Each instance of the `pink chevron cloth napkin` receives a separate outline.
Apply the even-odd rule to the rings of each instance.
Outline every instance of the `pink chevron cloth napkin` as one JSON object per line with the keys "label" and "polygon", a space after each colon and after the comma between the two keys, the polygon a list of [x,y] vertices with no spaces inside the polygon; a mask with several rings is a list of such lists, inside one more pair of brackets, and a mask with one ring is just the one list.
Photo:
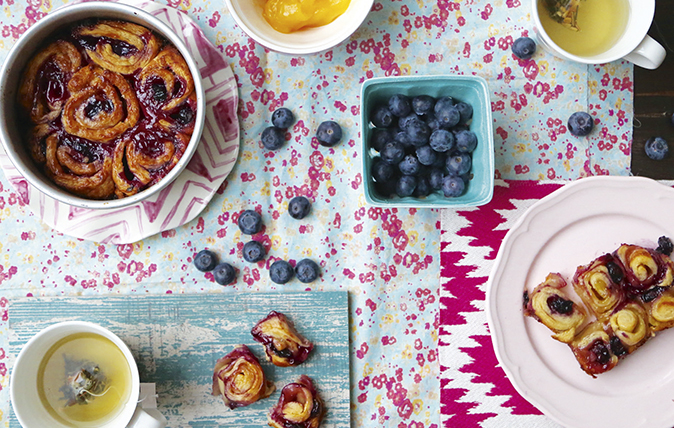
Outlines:
{"label": "pink chevron cloth napkin", "polygon": [[556,423],[549,419],[518,394],[499,365],[494,352],[487,324],[485,297],[487,281],[502,240],[515,221],[534,203],[561,187],[560,183],[532,181],[497,181],[492,202],[484,206],[463,210],[443,210],[442,217],[439,357],[440,362],[441,400],[441,426],[454,428],[487,427],[559,427]]}

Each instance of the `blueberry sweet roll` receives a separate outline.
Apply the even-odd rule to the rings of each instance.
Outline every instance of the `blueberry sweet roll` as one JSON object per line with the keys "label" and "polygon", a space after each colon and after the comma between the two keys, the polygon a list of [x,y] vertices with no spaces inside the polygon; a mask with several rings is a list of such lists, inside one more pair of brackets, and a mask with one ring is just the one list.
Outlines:
{"label": "blueberry sweet roll", "polygon": [[168,111],[174,109],[182,103],[193,93],[194,83],[191,73],[184,59],[177,49],[173,47],[166,47],[154,57],[140,73],[137,80],[137,86],[139,97],[143,103],[154,110],[161,110]]}
{"label": "blueberry sweet roll", "polygon": [[524,314],[534,318],[545,325],[555,333],[552,337],[564,343],[570,343],[577,331],[584,323],[586,319],[586,314],[583,308],[568,298],[564,290],[567,284],[559,273],[549,273],[544,282],[540,284],[530,293],[525,289],[524,294]]}
{"label": "blueberry sweet roll", "polygon": [[297,382],[286,385],[281,391],[281,395],[278,402],[270,411],[268,418],[268,425],[275,428],[319,428],[325,411],[323,403],[312,381],[312,379],[305,375],[301,375]]}
{"label": "blueberry sweet roll", "polygon": [[268,360],[277,366],[283,367],[299,365],[307,359],[313,348],[313,344],[296,331],[294,324],[283,313],[271,311],[268,316],[263,319],[256,324],[251,331],[254,339],[265,346],[265,350]]}
{"label": "blueberry sweet roll", "polygon": [[85,50],[91,61],[103,68],[120,74],[129,75],[144,67],[155,57],[161,46],[161,42],[153,32],[142,26],[129,22],[107,20],[109,21],[100,21],[92,25],[83,25],[74,29],[72,33],[73,37]]}
{"label": "blueberry sweet roll", "polygon": [[[607,323],[612,334],[611,342],[613,353],[620,357],[631,353],[653,336],[653,333],[650,327],[648,315],[645,309],[639,303],[631,302],[616,309],[608,318]],[[614,338],[620,341],[620,346],[616,343]]]}
{"label": "blueberry sweet roll", "polygon": [[267,380],[258,360],[246,345],[238,345],[233,351],[217,361],[214,369],[212,395],[221,395],[226,405],[231,409],[249,405],[261,399],[268,397],[275,389],[273,382]]}
{"label": "blueberry sweet roll", "polygon": [[623,244],[614,252],[614,257],[621,262],[625,276],[625,290],[630,294],[634,296],[640,296],[654,287],[661,287],[666,288],[671,286],[674,278],[673,271],[674,265],[668,256],[640,246],[634,245]]}
{"label": "blueberry sweet roll", "polygon": [[648,314],[649,325],[654,332],[660,331],[674,326],[674,289],[670,288],[664,288],[656,287],[641,296],[643,304]]}
{"label": "blueberry sweet roll", "polygon": [[569,344],[575,356],[581,367],[585,372],[593,377],[610,370],[615,367],[619,360],[618,356],[614,353],[611,347],[611,339],[608,333],[604,329],[604,325],[598,321],[594,321],[584,328]]}
{"label": "blueberry sweet roll", "polygon": [[622,283],[624,279],[624,274],[620,265],[616,262],[611,254],[606,254],[598,258],[588,265],[580,266],[577,268],[572,281],[573,288],[587,307],[591,310],[594,315],[598,317],[611,312],[623,301],[624,295],[622,287]]}

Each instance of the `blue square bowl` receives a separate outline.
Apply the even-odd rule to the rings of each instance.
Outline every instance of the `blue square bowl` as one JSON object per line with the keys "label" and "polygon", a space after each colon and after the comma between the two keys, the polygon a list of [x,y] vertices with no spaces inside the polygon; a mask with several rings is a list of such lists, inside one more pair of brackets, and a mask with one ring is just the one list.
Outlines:
{"label": "blue square bowl", "polygon": [[[487,83],[483,78],[475,76],[404,76],[398,77],[373,78],[364,82],[361,89],[361,127],[365,199],[371,205],[386,207],[459,208],[484,205],[492,199],[494,184],[494,152],[493,125],[489,92]],[[368,116],[378,104],[387,103],[388,98],[396,94],[402,94],[412,97],[419,95],[429,95],[437,98],[448,96],[467,103],[473,107],[473,117],[468,127],[477,135],[478,144],[472,155],[472,178],[467,185],[465,193],[458,197],[446,198],[441,191],[436,191],[423,198],[394,196],[390,198],[381,197],[377,192],[370,171],[373,161],[380,154],[369,146],[369,139],[374,128]]]}

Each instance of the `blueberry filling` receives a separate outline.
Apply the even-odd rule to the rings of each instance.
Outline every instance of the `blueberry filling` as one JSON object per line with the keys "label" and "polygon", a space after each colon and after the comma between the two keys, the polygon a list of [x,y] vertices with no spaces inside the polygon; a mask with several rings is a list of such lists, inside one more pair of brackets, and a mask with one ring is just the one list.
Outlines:
{"label": "blueberry filling", "polygon": [[103,111],[108,112],[112,111],[113,106],[109,100],[94,98],[85,106],[84,112],[88,119],[92,119],[96,116]]}
{"label": "blueberry filling", "polygon": [[614,336],[610,338],[610,344],[611,352],[617,356],[619,357],[625,355],[627,352],[623,344],[619,339],[618,337]]}
{"label": "blueberry filling", "polygon": [[656,250],[656,251],[660,253],[668,256],[671,255],[671,254],[674,249],[674,245],[670,239],[671,238],[669,238],[665,236],[661,236],[658,240],[658,246]]}
{"label": "blueberry filling", "polygon": [[603,365],[610,361],[610,355],[609,350],[604,342],[600,340],[596,340],[592,345],[590,349],[591,352],[594,357],[596,362]]}
{"label": "blueberry filling", "polygon": [[654,300],[661,294],[664,289],[664,287],[663,287],[656,286],[651,288],[644,292],[641,296],[641,299],[645,304]]}
{"label": "blueberry filling", "polygon": [[166,86],[162,82],[152,83],[152,89],[153,99],[158,102],[162,102],[166,101],[168,93],[167,92]]}
{"label": "blueberry filling", "polygon": [[561,314],[568,314],[572,312],[573,308],[573,301],[565,299],[557,295],[553,295],[547,299],[547,303],[550,309],[554,312]]}
{"label": "blueberry filling", "polygon": [[192,121],[194,117],[194,113],[189,105],[185,104],[175,113],[169,115],[180,124],[184,126],[188,124]]}
{"label": "blueberry filling", "polygon": [[620,284],[623,280],[624,279],[624,275],[622,271],[618,265],[614,262],[610,261],[606,263],[606,265],[607,269],[612,281],[616,284]]}

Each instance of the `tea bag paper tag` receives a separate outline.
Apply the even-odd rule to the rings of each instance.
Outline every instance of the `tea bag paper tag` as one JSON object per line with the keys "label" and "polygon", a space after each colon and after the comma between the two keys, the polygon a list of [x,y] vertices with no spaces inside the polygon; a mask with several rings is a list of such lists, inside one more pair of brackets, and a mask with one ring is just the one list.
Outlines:
{"label": "tea bag paper tag", "polygon": [[157,405],[156,398],[157,397],[156,392],[155,383],[141,383],[140,386],[139,403],[143,409],[156,409]]}

